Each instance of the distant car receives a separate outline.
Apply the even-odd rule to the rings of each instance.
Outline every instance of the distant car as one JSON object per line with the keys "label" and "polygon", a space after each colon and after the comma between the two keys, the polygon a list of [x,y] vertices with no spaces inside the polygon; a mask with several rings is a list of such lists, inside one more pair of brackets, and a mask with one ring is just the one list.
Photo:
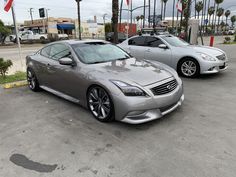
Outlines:
{"label": "distant car", "polygon": [[151,62],[134,58],[118,47],[105,41],[95,40],[82,41],[74,40],[62,41],[49,44],[37,52],[36,54],[27,56],[26,60],[27,66],[27,78],[30,90],[37,91],[41,88],[59,96],[79,104],[89,109],[93,116],[100,121],[105,122],[116,120],[133,124],[137,124],[147,122],[161,117],[171,112],[181,105],[184,99],[183,88],[182,82],[177,73],[171,68],[158,62]]}
{"label": "distant car", "polygon": [[227,69],[228,65],[228,59],[225,52],[217,48],[204,46],[191,45],[177,37],[169,34],[165,35],[148,35],[136,36],[131,38],[118,45],[122,48],[138,59],[145,58],[145,59],[158,61],[168,65],[177,70],[179,74],[188,77],[195,77],[201,74],[207,74],[216,73]]}
{"label": "distant car", "polygon": [[234,35],[235,33],[235,31],[236,30],[232,29],[228,31],[228,35]]}
{"label": "distant car", "polygon": [[[118,42],[120,43],[126,40],[127,38],[125,33],[120,33],[119,31],[118,36]],[[110,32],[106,34],[106,40],[110,42],[113,42],[114,38],[114,32]]]}

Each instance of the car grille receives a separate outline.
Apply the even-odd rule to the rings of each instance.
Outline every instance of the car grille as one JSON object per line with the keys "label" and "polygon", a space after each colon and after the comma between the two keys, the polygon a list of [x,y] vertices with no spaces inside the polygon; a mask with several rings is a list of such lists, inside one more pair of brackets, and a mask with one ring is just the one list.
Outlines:
{"label": "car grille", "polygon": [[154,95],[161,95],[169,93],[173,91],[177,88],[178,83],[177,83],[176,79],[175,79],[171,81],[158,86],[151,89],[151,91],[152,91]]}
{"label": "car grille", "polygon": [[226,55],[224,54],[217,56],[217,59],[222,60],[226,60]]}

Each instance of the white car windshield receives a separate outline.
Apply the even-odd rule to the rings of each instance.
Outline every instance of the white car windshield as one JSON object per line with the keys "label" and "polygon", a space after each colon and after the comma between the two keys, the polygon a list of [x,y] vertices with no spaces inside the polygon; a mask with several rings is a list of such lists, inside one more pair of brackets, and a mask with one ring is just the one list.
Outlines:
{"label": "white car windshield", "polygon": [[101,42],[87,42],[89,43],[77,44],[73,44],[72,46],[80,60],[84,63],[89,64],[101,63],[106,62],[117,60],[121,60],[130,58],[131,56],[127,53],[118,47],[114,45]]}
{"label": "white car windshield", "polygon": [[190,44],[179,38],[174,36],[168,35],[169,36],[165,36],[161,38],[163,39],[169,44],[176,47],[181,47],[190,45]]}

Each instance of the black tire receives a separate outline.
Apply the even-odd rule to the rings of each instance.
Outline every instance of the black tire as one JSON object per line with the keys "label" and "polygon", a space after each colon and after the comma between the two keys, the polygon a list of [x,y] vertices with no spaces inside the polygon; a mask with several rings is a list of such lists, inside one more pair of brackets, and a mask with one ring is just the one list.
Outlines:
{"label": "black tire", "polygon": [[30,89],[31,90],[35,92],[40,91],[40,88],[39,83],[35,74],[33,70],[29,68],[27,70],[27,76],[28,86]]}
{"label": "black tire", "polygon": [[192,58],[185,58],[181,60],[178,64],[177,68],[178,74],[184,77],[190,78],[194,78],[198,76],[199,76],[200,72],[200,66],[197,60],[196,60]]}
{"label": "black tire", "polygon": [[93,86],[88,90],[87,97],[87,102],[88,108],[94,117],[98,120],[102,122],[110,122],[114,120],[114,108],[112,100],[106,90],[101,87],[97,86]]}

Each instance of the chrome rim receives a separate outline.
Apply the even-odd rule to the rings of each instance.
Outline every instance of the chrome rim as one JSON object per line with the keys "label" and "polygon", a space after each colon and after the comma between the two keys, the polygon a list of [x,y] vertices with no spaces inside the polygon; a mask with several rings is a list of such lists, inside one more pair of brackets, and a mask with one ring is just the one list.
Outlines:
{"label": "chrome rim", "polygon": [[96,118],[97,117],[99,119],[103,119],[107,118],[110,113],[111,109],[111,104],[110,99],[106,91],[101,88],[96,87],[96,88],[91,89],[88,95],[88,97],[89,105],[90,109]]}
{"label": "chrome rim", "polygon": [[184,75],[187,76],[193,76],[196,72],[197,68],[196,64],[192,61],[187,61],[183,62],[183,63],[181,67],[181,70]]}
{"label": "chrome rim", "polygon": [[34,75],[33,75],[31,71],[28,71],[27,74],[28,86],[29,84],[30,89],[35,89],[36,83],[36,79]]}

